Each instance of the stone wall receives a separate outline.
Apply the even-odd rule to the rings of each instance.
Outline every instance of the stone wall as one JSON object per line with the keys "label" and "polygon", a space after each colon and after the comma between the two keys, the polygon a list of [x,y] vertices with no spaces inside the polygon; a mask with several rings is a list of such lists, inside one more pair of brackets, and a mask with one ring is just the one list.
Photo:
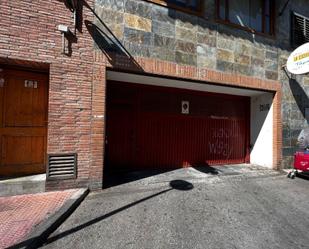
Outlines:
{"label": "stone wall", "polygon": [[281,10],[286,1],[277,1],[276,26],[276,36],[272,37],[257,35],[216,22],[215,17],[215,0],[205,0],[203,18],[141,0],[96,0],[95,10],[98,16],[94,24],[98,32],[94,36],[96,49],[100,49],[107,54],[112,53],[125,54],[134,57],[144,57],[173,62],[183,65],[187,65],[219,71],[250,76],[265,80],[278,80],[282,83],[283,93],[282,107],[283,131],[283,164],[285,168],[291,166],[291,159],[296,147],[296,139],[300,131],[306,123],[302,114],[304,108],[307,104],[307,98],[309,77],[297,77],[298,86],[291,89],[288,78],[282,68],[291,50],[290,45],[290,11],[293,10],[309,17],[309,8],[304,8],[306,0],[291,1],[282,16],[278,16],[278,10]]}

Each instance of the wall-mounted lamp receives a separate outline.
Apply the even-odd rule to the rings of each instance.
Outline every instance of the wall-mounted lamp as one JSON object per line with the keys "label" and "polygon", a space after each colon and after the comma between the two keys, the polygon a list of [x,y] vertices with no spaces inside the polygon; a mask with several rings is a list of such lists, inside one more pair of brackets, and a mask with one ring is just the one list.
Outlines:
{"label": "wall-mounted lamp", "polygon": [[74,24],[74,35],[76,34],[77,20],[77,11],[78,5],[76,0],[65,0],[65,4],[70,10],[73,14]]}
{"label": "wall-mounted lamp", "polygon": [[58,30],[61,32],[62,36],[62,53],[65,54],[66,54],[66,36],[71,35],[69,34],[73,34],[72,33],[69,28],[68,26],[64,25],[58,25]]}

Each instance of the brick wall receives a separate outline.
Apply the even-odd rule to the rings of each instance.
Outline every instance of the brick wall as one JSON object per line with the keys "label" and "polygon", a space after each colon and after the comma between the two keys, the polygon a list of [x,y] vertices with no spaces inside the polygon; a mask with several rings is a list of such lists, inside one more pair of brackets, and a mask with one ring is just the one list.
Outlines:
{"label": "brick wall", "polygon": [[17,64],[28,67],[42,67],[49,69],[49,104],[48,127],[48,153],[57,153],[74,152],[78,153],[78,180],[54,181],[47,182],[48,189],[84,186],[95,188],[102,186],[104,106],[104,100],[105,70],[104,66],[94,64],[93,41],[84,23],[86,20],[93,21],[93,15],[90,9],[94,7],[93,0],[81,1],[82,9],[79,29],[76,36],[77,40],[72,43],[72,54],[68,56],[62,54],[62,46],[61,35],[57,28],[59,24],[67,25],[73,30],[73,23],[72,14],[60,0],[50,0],[44,1],[36,0],[23,1],[0,0],[0,9],[1,22],[0,31],[0,62],[8,64]]}

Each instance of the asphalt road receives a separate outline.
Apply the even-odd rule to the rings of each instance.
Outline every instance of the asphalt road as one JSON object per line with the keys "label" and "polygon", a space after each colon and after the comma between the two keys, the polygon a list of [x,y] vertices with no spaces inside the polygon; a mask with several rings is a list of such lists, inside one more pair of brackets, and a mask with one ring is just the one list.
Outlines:
{"label": "asphalt road", "polygon": [[172,179],[173,173],[167,178],[163,175],[156,176],[154,182],[143,184],[137,184],[133,183],[111,188],[107,190],[90,194],[77,210],[51,235],[43,248],[106,248],[111,249],[134,248],[198,248],[202,249],[209,248],[243,248],[248,249],[265,248],[309,248],[309,180],[300,179],[290,180],[284,175],[269,171],[261,172],[253,170],[239,174],[214,174],[205,178],[196,176],[190,177],[181,171],[173,176],[186,181],[183,187],[181,180],[172,186],[167,179]]}

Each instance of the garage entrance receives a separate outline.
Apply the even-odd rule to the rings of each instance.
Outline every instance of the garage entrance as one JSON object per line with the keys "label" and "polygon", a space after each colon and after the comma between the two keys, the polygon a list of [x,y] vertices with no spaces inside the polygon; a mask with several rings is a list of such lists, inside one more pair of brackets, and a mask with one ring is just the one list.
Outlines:
{"label": "garage entrance", "polygon": [[48,75],[18,70],[3,69],[0,73],[0,156],[0,177],[6,177],[45,173],[46,149],[47,129],[48,91]]}
{"label": "garage entrance", "polygon": [[163,87],[112,81],[107,82],[107,125],[106,132],[107,138],[105,167],[107,171],[120,171],[181,168],[182,167],[212,165],[244,163],[249,162],[250,124],[250,97],[212,93],[167,87]]}

